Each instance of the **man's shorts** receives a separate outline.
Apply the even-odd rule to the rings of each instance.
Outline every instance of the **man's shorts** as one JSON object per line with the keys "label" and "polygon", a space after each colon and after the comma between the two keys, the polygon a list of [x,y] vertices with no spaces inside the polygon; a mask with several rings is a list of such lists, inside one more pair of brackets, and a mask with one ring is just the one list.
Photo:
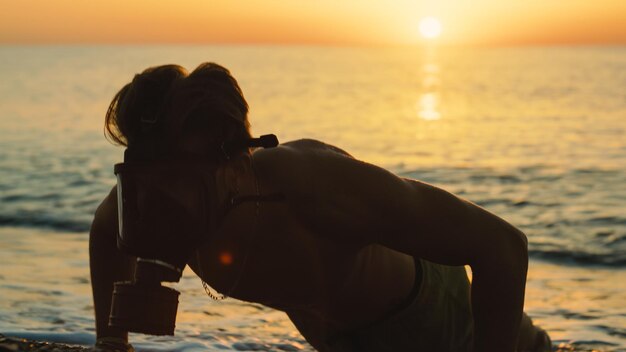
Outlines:
{"label": "man's shorts", "polygon": [[444,266],[415,258],[416,268],[422,274],[411,298],[403,307],[377,322],[356,331],[333,337],[328,344],[330,352],[358,352],[439,351],[472,351],[473,323],[470,298],[470,285],[464,267]]}

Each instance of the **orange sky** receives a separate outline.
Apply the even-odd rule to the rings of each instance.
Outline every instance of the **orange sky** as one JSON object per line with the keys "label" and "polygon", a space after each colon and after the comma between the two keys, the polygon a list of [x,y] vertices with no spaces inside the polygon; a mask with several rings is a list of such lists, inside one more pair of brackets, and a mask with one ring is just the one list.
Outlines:
{"label": "orange sky", "polygon": [[184,0],[175,1],[154,0],[0,0],[0,43],[90,44],[109,43],[247,43],[357,45],[382,44],[411,44],[420,42],[416,24],[423,16],[433,16],[440,19],[443,25],[443,35],[434,41],[444,44],[514,45],[527,44],[626,44],[626,0],[433,0],[429,1],[381,0]]}

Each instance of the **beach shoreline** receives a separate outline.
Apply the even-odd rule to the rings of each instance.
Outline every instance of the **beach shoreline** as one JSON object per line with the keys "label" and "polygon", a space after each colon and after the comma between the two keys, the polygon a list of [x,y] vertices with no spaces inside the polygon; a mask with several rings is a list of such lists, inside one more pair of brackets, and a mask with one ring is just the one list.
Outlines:
{"label": "beach shoreline", "polygon": [[[16,351],[33,352],[95,352],[94,347],[87,347],[79,345],[72,345],[60,343],[27,339],[23,338],[7,336],[0,333],[0,352],[12,352]],[[582,342],[578,342],[570,343],[562,342],[558,344],[553,344],[552,352],[566,352],[579,351],[577,352],[625,351],[621,348],[612,349],[610,348],[606,349],[593,342],[588,343]],[[138,348],[137,351],[148,351],[148,349],[144,349]]]}
{"label": "beach shoreline", "polygon": [[8,337],[0,333],[0,352],[17,351],[38,351],[45,352],[43,351],[52,352],[84,352],[93,351],[93,348],[89,348],[82,346],[71,345],[42,341],[37,341],[19,338]]}

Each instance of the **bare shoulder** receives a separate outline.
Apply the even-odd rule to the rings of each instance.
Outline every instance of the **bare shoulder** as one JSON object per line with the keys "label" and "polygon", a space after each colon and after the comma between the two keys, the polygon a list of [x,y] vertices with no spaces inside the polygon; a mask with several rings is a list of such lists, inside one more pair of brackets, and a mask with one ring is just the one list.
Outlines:
{"label": "bare shoulder", "polygon": [[292,141],[284,143],[283,146],[299,151],[304,152],[327,152],[336,153],[345,156],[352,157],[349,153],[342,149],[336,146],[329,144],[323,142],[318,140],[312,139],[300,139],[298,140]]}
{"label": "bare shoulder", "polygon": [[254,160],[260,165],[262,179],[274,185],[274,189],[284,192],[289,200],[291,208],[320,234],[363,244],[373,242],[385,222],[386,214],[394,209],[393,205],[398,205],[410,192],[410,186],[405,180],[382,168],[354,158],[347,152],[337,147],[316,140],[306,139],[286,143],[276,148],[255,152]]}
{"label": "bare shoulder", "polygon": [[272,163],[281,164],[287,161],[292,162],[299,160],[302,162],[309,162],[311,156],[340,156],[353,158],[348,152],[338,147],[313,139],[301,139],[283,143],[275,148],[257,150],[254,154],[256,160],[262,160],[263,163]]}
{"label": "bare shoulder", "polygon": [[339,148],[317,140],[309,139],[302,139],[283,143],[275,148],[256,150],[253,156],[255,167],[265,180],[267,184],[272,184],[276,188],[280,188],[284,191],[288,191],[295,194],[301,194],[308,193],[315,177],[315,173],[320,169],[318,166],[321,161],[333,158],[353,158],[350,154]]}
{"label": "bare shoulder", "polygon": [[266,182],[292,195],[306,197],[320,191],[321,182],[331,176],[328,172],[339,164],[346,165],[359,162],[343,149],[314,139],[301,139],[284,143],[275,148],[256,150],[253,157],[255,166]]}

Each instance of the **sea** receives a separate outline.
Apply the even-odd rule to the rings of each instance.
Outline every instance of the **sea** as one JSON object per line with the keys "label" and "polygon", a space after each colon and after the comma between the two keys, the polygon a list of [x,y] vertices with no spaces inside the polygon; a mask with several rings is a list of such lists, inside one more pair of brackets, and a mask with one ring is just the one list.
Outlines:
{"label": "sea", "polygon": [[[88,233],[95,209],[116,182],[112,165],[122,160],[123,149],[104,140],[103,117],[113,95],[137,73],[150,66],[175,63],[192,70],[201,62],[212,61],[227,67],[238,80],[251,107],[250,116],[253,134],[275,133],[282,142],[311,137],[339,147],[362,159],[398,174],[435,185],[482,206],[523,230],[528,235],[530,256],[525,311],[552,336],[554,351],[626,351],[626,47],[507,47],[491,48],[411,47],[368,48],[284,46],[51,46],[0,46],[0,335],[84,345],[93,344],[95,337],[88,259]],[[188,270],[176,288],[182,292],[175,337],[152,337],[131,333],[131,341],[139,351],[313,351],[284,314],[258,304],[230,299],[214,301],[205,295],[201,281]]]}

